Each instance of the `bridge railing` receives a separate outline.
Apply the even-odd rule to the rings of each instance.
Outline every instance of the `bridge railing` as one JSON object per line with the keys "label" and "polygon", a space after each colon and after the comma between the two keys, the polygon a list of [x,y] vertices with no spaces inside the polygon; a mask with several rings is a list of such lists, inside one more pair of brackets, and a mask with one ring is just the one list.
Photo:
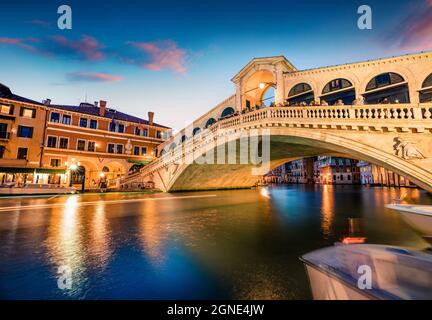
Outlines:
{"label": "bridge railing", "polygon": [[228,128],[239,124],[257,121],[269,118],[294,119],[342,119],[363,120],[367,119],[382,120],[390,119],[391,120],[419,120],[432,119],[432,105],[422,104],[418,105],[406,104],[393,104],[389,105],[373,105],[351,106],[322,106],[300,107],[272,107],[254,111],[220,121],[213,126],[218,126],[222,128]]}
{"label": "bridge railing", "polygon": [[208,140],[212,138],[219,129],[226,129],[240,127],[244,124],[258,122],[267,119],[276,119],[286,122],[293,119],[297,122],[310,122],[316,124],[320,124],[345,123],[349,124],[373,122],[374,123],[398,123],[402,125],[407,122],[422,122],[432,120],[432,104],[390,104],[386,105],[369,105],[353,106],[349,105],[339,106],[319,106],[297,107],[270,107],[257,110],[242,114],[218,121],[210,127],[204,130],[172,150],[168,151],[150,164],[144,167],[141,171],[150,172],[163,165],[169,163],[182,156],[184,150],[193,150],[198,149]]}

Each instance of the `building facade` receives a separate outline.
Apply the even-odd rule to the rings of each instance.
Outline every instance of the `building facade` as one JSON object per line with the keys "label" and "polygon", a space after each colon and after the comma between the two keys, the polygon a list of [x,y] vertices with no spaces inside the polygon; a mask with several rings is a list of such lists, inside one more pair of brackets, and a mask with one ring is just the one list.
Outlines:
{"label": "building facade", "polygon": [[319,156],[317,159],[317,166],[319,170],[319,180],[315,182],[322,184],[360,184],[360,171],[357,165],[358,161],[356,160],[337,157],[323,156]]}
{"label": "building facade", "polygon": [[286,178],[284,180],[288,183],[298,183],[303,184],[310,183],[314,183],[314,158],[304,158],[302,159],[295,160],[285,165],[288,169],[287,170]]}
{"label": "building facade", "polygon": [[408,179],[393,172],[382,167],[363,161],[359,161],[357,165],[360,170],[360,174],[361,184],[366,185],[377,186],[381,186],[410,187],[416,187]]}
{"label": "building facade", "polygon": [[0,174],[2,183],[18,185],[31,183],[64,186],[74,186],[80,189],[99,189],[102,183],[108,187],[114,187],[117,180],[153,160],[157,153],[156,146],[164,142],[164,135],[170,128],[157,124],[153,120],[154,114],[149,111],[147,120],[128,115],[108,106],[104,100],[94,104],[82,103],[76,106],[51,104],[50,100],[40,103],[15,95],[6,87],[2,85],[0,99],[1,106],[0,121]]}

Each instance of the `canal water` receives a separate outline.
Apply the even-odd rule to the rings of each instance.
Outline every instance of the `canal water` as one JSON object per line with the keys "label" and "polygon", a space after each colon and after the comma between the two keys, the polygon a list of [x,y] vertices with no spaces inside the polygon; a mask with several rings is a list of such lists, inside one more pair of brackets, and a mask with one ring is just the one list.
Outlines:
{"label": "canal water", "polygon": [[303,254],[322,247],[330,246],[344,234],[347,218],[363,218],[364,232],[370,243],[394,244],[420,248],[426,247],[426,243],[401,220],[398,214],[383,207],[394,199],[402,196],[409,203],[432,204],[431,196],[417,189],[372,188],[355,186],[311,186],[298,185],[270,187],[264,189],[164,194],[104,194],[46,197],[0,199],[0,299],[219,299],[311,299],[307,276],[299,258]]}

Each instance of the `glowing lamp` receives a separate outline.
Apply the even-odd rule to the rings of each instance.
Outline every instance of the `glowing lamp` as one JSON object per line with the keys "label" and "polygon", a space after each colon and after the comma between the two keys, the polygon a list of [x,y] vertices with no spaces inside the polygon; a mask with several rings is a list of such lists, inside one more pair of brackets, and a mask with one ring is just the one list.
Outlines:
{"label": "glowing lamp", "polygon": [[79,167],[75,164],[72,164],[69,168],[71,170],[75,170]]}
{"label": "glowing lamp", "polygon": [[260,82],[259,87],[261,90],[265,88],[266,84],[265,83],[261,83]]}

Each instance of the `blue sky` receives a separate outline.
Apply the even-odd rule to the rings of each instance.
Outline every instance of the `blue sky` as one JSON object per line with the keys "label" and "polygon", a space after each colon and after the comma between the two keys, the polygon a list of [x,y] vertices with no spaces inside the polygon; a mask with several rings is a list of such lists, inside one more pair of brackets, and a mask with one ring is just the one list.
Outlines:
{"label": "blue sky", "polygon": [[[154,111],[157,122],[179,129],[234,92],[234,87],[230,80],[251,58],[261,56],[284,55],[299,69],[323,66],[414,52],[432,49],[432,0],[386,1],[275,1],[204,0],[150,1],[81,1],[18,1],[2,3],[2,18],[0,22],[0,57],[2,64],[0,82],[10,87],[13,92],[38,100],[50,97],[54,103],[76,104],[86,99],[90,102],[102,99],[107,100],[109,106],[145,118],[149,110]],[[357,8],[364,3],[370,5],[373,12],[373,30],[359,30],[357,26]],[[57,25],[57,9],[63,3],[72,7],[73,30],[58,30]]]}

